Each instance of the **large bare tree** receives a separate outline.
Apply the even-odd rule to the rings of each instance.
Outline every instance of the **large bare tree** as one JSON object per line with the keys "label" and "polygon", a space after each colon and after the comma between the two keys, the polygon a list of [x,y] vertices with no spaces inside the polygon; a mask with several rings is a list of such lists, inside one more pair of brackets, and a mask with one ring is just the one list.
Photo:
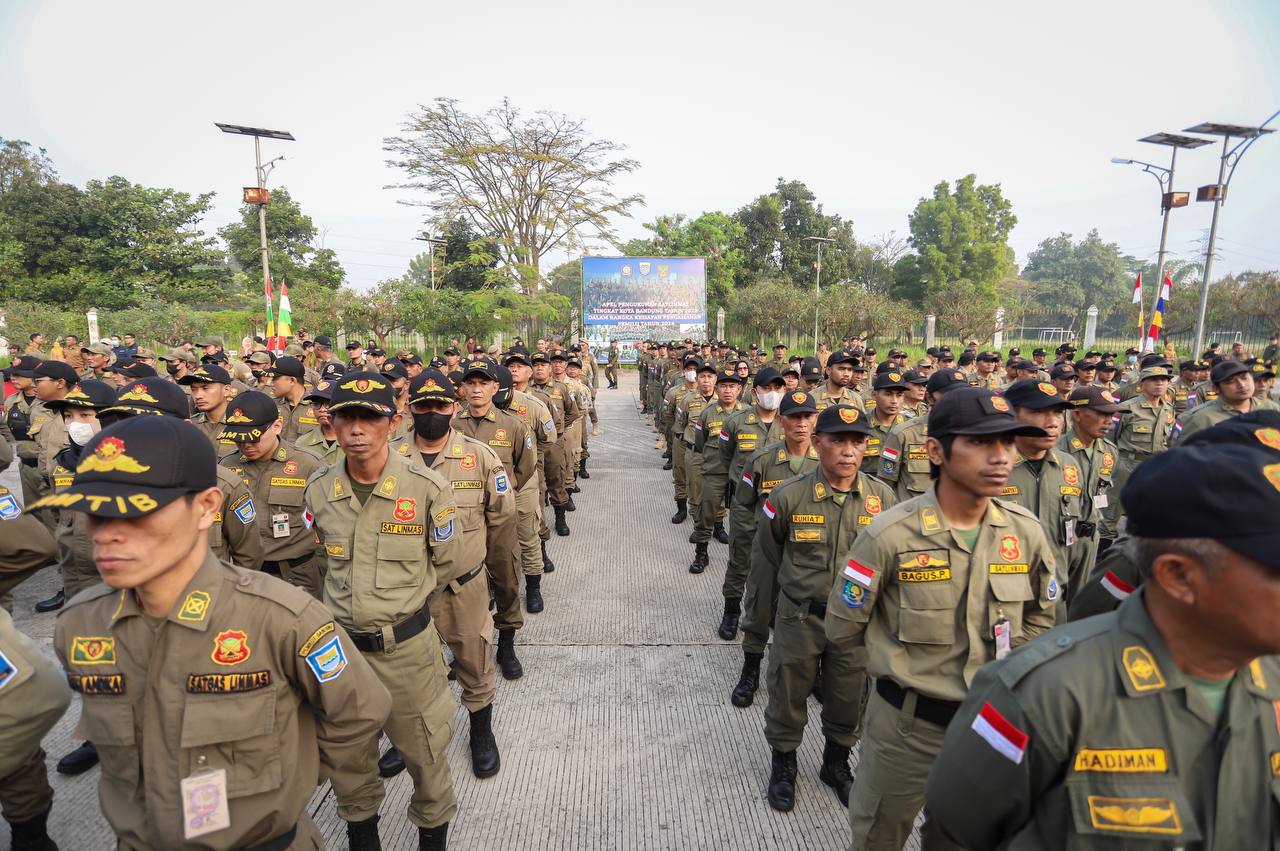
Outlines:
{"label": "large bare tree", "polygon": [[533,295],[539,290],[539,262],[549,251],[576,252],[598,242],[618,244],[611,221],[614,216],[629,216],[632,206],[644,202],[641,195],[616,196],[610,189],[615,178],[638,169],[636,160],[616,157],[624,146],[608,140],[589,138],[581,121],[543,110],[526,117],[505,98],[501,106],[478,116],[460,110],[456,100],[438,97],[433,106],[422,106],[408,117],[401,136],[384,139],[384,149],[396,156],[387,162],[403,170],[410,179],[395,187],[422,191],[427,198],[409,202],[429,206],[436,221],[451,221],[461,216],[496,241],[501,259],[519,287]]}

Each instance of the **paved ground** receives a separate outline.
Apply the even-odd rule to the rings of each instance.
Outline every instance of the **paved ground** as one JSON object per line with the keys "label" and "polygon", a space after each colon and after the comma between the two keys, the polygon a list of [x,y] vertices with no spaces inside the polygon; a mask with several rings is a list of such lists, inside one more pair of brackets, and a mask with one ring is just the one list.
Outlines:
{"label": "paved ground", "polygon": [[[698,577],[688,573],[691,523],[672,527],[671,485],[638,410],[635,373],[627,371],[618,391],[600,391],[598,403],[603,434],[591,439],[590,477],[570,519],[572,536],[553,539],[550,552],[559,569],[543,581],[547,611],[529,617],[518,641],[526,676],[513,684],[500,680],[494,718],[504,766],[498,776],[479,782],[470,774],[465,712],[459,707],[449,754],[461,810],[450,831],[450,848],[579,851],[646,849],[843,849],[847,841],[847,818],[836,797],[817,778],[822,746],[816,703],[812,702],[809,732],[800,751],[798,803],[791,814],[774,813],[763,798],[770,756],[763,735],[763,688],[750,710],[735,709],[728,700],[741,663],[740,649],[715,637],[722,604],[719,590],[728,548],[711,542],[712,568]],[[64,850],[114,848],[97,803],[98,769],[71,779],[53,773],[54,761],[76,744],[71,733],[79,713],[75,704],[44,742],[56,795],[51,832]],[[403,815],[410,783],[404,774],[389,783],[382,813],[382,840],[386,849],[416,849],[416,835]],[[53,615],[34,615],[31,604],[56,590],[56,574],[45,572],[15,593],[15,614],[20,628],[47,641],[52,635]],[[311,810],[333,849],[346,849],[345,832],[327,785],[318,789]],[[0,848],[8,848],[7,827],[0,827]]]}

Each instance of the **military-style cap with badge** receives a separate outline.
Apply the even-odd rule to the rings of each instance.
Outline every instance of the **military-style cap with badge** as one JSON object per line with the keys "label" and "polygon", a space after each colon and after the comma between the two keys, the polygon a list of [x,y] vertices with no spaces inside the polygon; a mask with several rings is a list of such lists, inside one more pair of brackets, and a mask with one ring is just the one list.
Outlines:
{"label": "military-style cap with badge", "polygon": [[409,387],[409,405],[443,402],[450,403],[457,401],[456,388],[440,369],[430,368],[425,370],[411,381]]}
{"label": "military-style cap with badge", "polygon": [[132,360],[117,360],[114,364],[106,368],[105,372],[118,374],[127,379],[136,379],[156,376],[157,372],[151,365]]}
{"label": "military-style cap with badge", "polygon": [[31,378],[36,379],[45,378],[64,381],[68,389],[76,384],[79,379],[79,375],[68,363],[58,360],[44,360],[35,366],[31,371]]}
{"label": "military-style cap with badge", "polygon": [[783,416],[810,414],[817,414],[816,401],[811,393],[799,390],[794,390],[784,394],[779,406],[778,413]]}
{"label": "military-style cap with badge", "polygon": [[329,409],[330,414],[335,416],[342,411],[367,411],[386,417],[392,417],[397,413],[394,389],[387,379],[376,373],[362,372],[345,375],[334,383]]}
{"label": "military-style cap with badge", "polygon": [[781,374],[773,367],[769,366],[765,366],[758,371],[753,378],[753,387],[764,387],[770,384],[783,382]]}
{"label": "military-style cap with badge", "polygon": [[319,375],[321,380],[326,380],[333,381],[342,376],[346,373],[346,367],[342,364],[336,361],[328,361],[321,367]]}
{"label": "military-style cap with badge", "polygon": [[116,400],[116,388],[102,381],[90,379],[84,379],[73,386],[64,398],[45,402],[46,407],[55,411],[59,411],[70,408],[97,410],[102,410],[111,406]]}
{"label": "military-style cap with badge", "polygon": [[820,381],[823,377],[823,369],[820,361],[816,357],[810,356],[804,358],[801,363],[800,374],[802,380],[811,381]]}
{"label": "military-style cap with badge", "polygon": [[194,365],[198,363],[197,357],[191,352],[185,349],[179,347],[175,347],[168,350],[167,354],[157,359],[163,362],[184,362],[190,365]]}
{"label": "military-style cap with badge", "polygon": [[856,366],[860,365],[859,357],[850,350],[844,349],[840,349],[830,354],[827,361],[827,366],[829,367],[837,364],[848,363]]}
{"label": "military-style cap with badge", "polygon": [[380,369],[381,374],[389,380],[393,381],[398,380],[408,380],[409,376],[404,363],[393,359],[386,360]]}
{"label": "military-style cap with badge", "polygon": [[176,383],[159,377],[146,377],[133,382],[120,389],[114,405],[105,409],[102,414],[118,414],[131,417],[137,415],[161,415],[185,419],[190,416],[190,400]]}
{"label": "military-style cap with badge", "polygon": [[826,434],[849,433],[870,436],[872,432],[866,417],[853,406],[838,404],[826,408],[818,416],[814,429],[815,434]]}
{"label": "military-style cap with badge", "polygon": [[1087,385],[1075,388],[1069,396],[1069,402],[1073,409],[1087,409],[1102,413],[1114,414],[1122,410],[1116,398],[1110,391],[1095,385]]}
{"label": "military-style cap with badge", "polygon": [[202,383],[231,385],[232,380],[228,372],[222,367],[216,364],[201,364],[190,371],[176,382],[182,385],[190,385],[198,382]]}
{"label": "military-style cap with badge", "polygon": [[239,394],[228,406],[221,435],[222,439],[237,442],[254,442],[261,438],[275,421],[279,418],[279,407],[274,399],[261,391],[247,391]]}
{"label": "military-style cap with badge", "polygon": [[322,378],[313,388],[311,388],[303,398],[307,401],[322,401],[327,403],[332,397],[333,382]]}
{"label": "military-style cap with badge", "polygon": [[252,366],[267,367],[273,363],[274,357],[268,350],[257,350],[246,356],[245,361]]}
{"label": "military-style cap with badge", "polygon": [[474,376],[479,376],[492,381],[497,381],[497,374],[494,368],[494,362],[487,358],[482,358],[473,359],[465,362],[463,369],[463,379],[464,381]]}
{"label": "military-style cap with badge", "polygon": [[893,369],[882,372],[878,372],[873,381],[873,390],[897,389],[906,390],[908,386],[908,383],[903,372],[897,369]]}
{"label": "military-style cap with badge", "polygon": [[928,436],[938,438],[950,435],[978,436],[1004,434],[1012,436],[1046,437],[1048,433],[1039,427],[1018,422],[1014,416],[1010,402],[1004,397],[982,388],[967,387],[945,393],[930,410],[928,421]]}
{"label": "military-style cap with badge", "polygon": [[1036,411],[1050,409],[1068,409],[1072,404],[1062,397],[1055,386],[1047,382],[1041,382],[1034,379],[1025,379],[1015,382],[1005,389],[1003,396],[1011,405]]}
{"label": "military-style cap with badge", "polygon": [[302,383],[305,379],[306,371],[303,362],[294,356],[282,356],[277,358],[270,370],[273,377],[291,377]]}

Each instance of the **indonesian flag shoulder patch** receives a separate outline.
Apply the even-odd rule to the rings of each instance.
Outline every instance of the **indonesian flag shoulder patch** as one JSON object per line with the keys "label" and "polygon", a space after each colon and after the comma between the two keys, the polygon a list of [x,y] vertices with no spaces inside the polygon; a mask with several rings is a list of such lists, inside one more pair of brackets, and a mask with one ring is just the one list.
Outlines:
{"label": "indonesian flag shoulder patch", "polygon": [[1124,581],[1113,572],[1108,570],[1101,581],[1101,585],[1115,598],[1122,601],[1132,594],[1136,587]]}
{"label": "indonesian flag shoulder patch", "polygon": [[873,569],[858,562],[851,558],[842,572],[847,578],[868,588],[871,586],[875,573]]}
{"label": "indonesian flag shoulder patch", "polygon": [[885,447],[882,451],[882,457],[891,461],[896,462],[900,459],[900,452],[896,449],[889,447]]}
{"label": "indonesian flag shoulder patch", "polygon": [[773,519],[776,515],[776,510],[772,505],[769,499],[767,497],[763,504],[762,510],[769,519]]}
{"label": "indonesian flag shoulder patch", "polygon": [[973,731],[1004,757],[1016,764],[1021,764],[1029,741],[1029,734],[1013,725],[989,702],[985,703],[971,725]]}

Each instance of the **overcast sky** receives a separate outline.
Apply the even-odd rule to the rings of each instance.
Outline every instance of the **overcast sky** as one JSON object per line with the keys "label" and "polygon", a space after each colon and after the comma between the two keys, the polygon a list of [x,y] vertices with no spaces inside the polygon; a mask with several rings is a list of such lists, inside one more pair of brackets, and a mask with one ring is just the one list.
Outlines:
{"label": "overcast sky", "polygon": [[[143,184],[218,193],[209,231],[235,218],[241,186],[253,183],[252,141],[217,132],[214,121],[290,130],[298,142],[265,144],[264,157],[287,156],[270,178],[300,201],[359,288],[401,273],[417,251],[422,210],[401,205],[381,145],[415,106],[446,95],[479,112],[507,97],[523,109],[559,111],[584,120],[591,132],[625,144],[643,167],[617,188],[648,198],[635,219],[619,222],[623,238],[643,233],[639,223],[662,213],[736,209],[783,177],[805,181],[828,211],[850,218],[861,239],[892,231],[906,236],[908,212],[938,181],[976,172],[981,182],[1000,182],[1020,221],[1011,238],[1020,264],[1041,240],[1064,230],[1080,237],[1092,227],[1134,256],[1154,258],[1159,234],[1158,187],[1135,167],[1110,164],[1116,155],[1168,163],[1167,149],[1135,142],[1140,136],[1209,121],[1257,125],[1280,107],[1280,4],[1276,0],[1036,3],[709,2],[656,0],[642,4],[579,0],[552,3],[208,2],[0,2],[0,135],[47,147],[64,179],[78,183],[116,173]],[[1255,145],[1237,171],[1219,229],[1220,269],[1280,268],[1280,133]],[[1172,255],[1193,258],[1210,221],[1211,205],[1193,203],[1173,213],[1169,242]],[[1207,147],[1181,156],[1177,189],[1191,190],[1216,178],[1217,148]]]}

